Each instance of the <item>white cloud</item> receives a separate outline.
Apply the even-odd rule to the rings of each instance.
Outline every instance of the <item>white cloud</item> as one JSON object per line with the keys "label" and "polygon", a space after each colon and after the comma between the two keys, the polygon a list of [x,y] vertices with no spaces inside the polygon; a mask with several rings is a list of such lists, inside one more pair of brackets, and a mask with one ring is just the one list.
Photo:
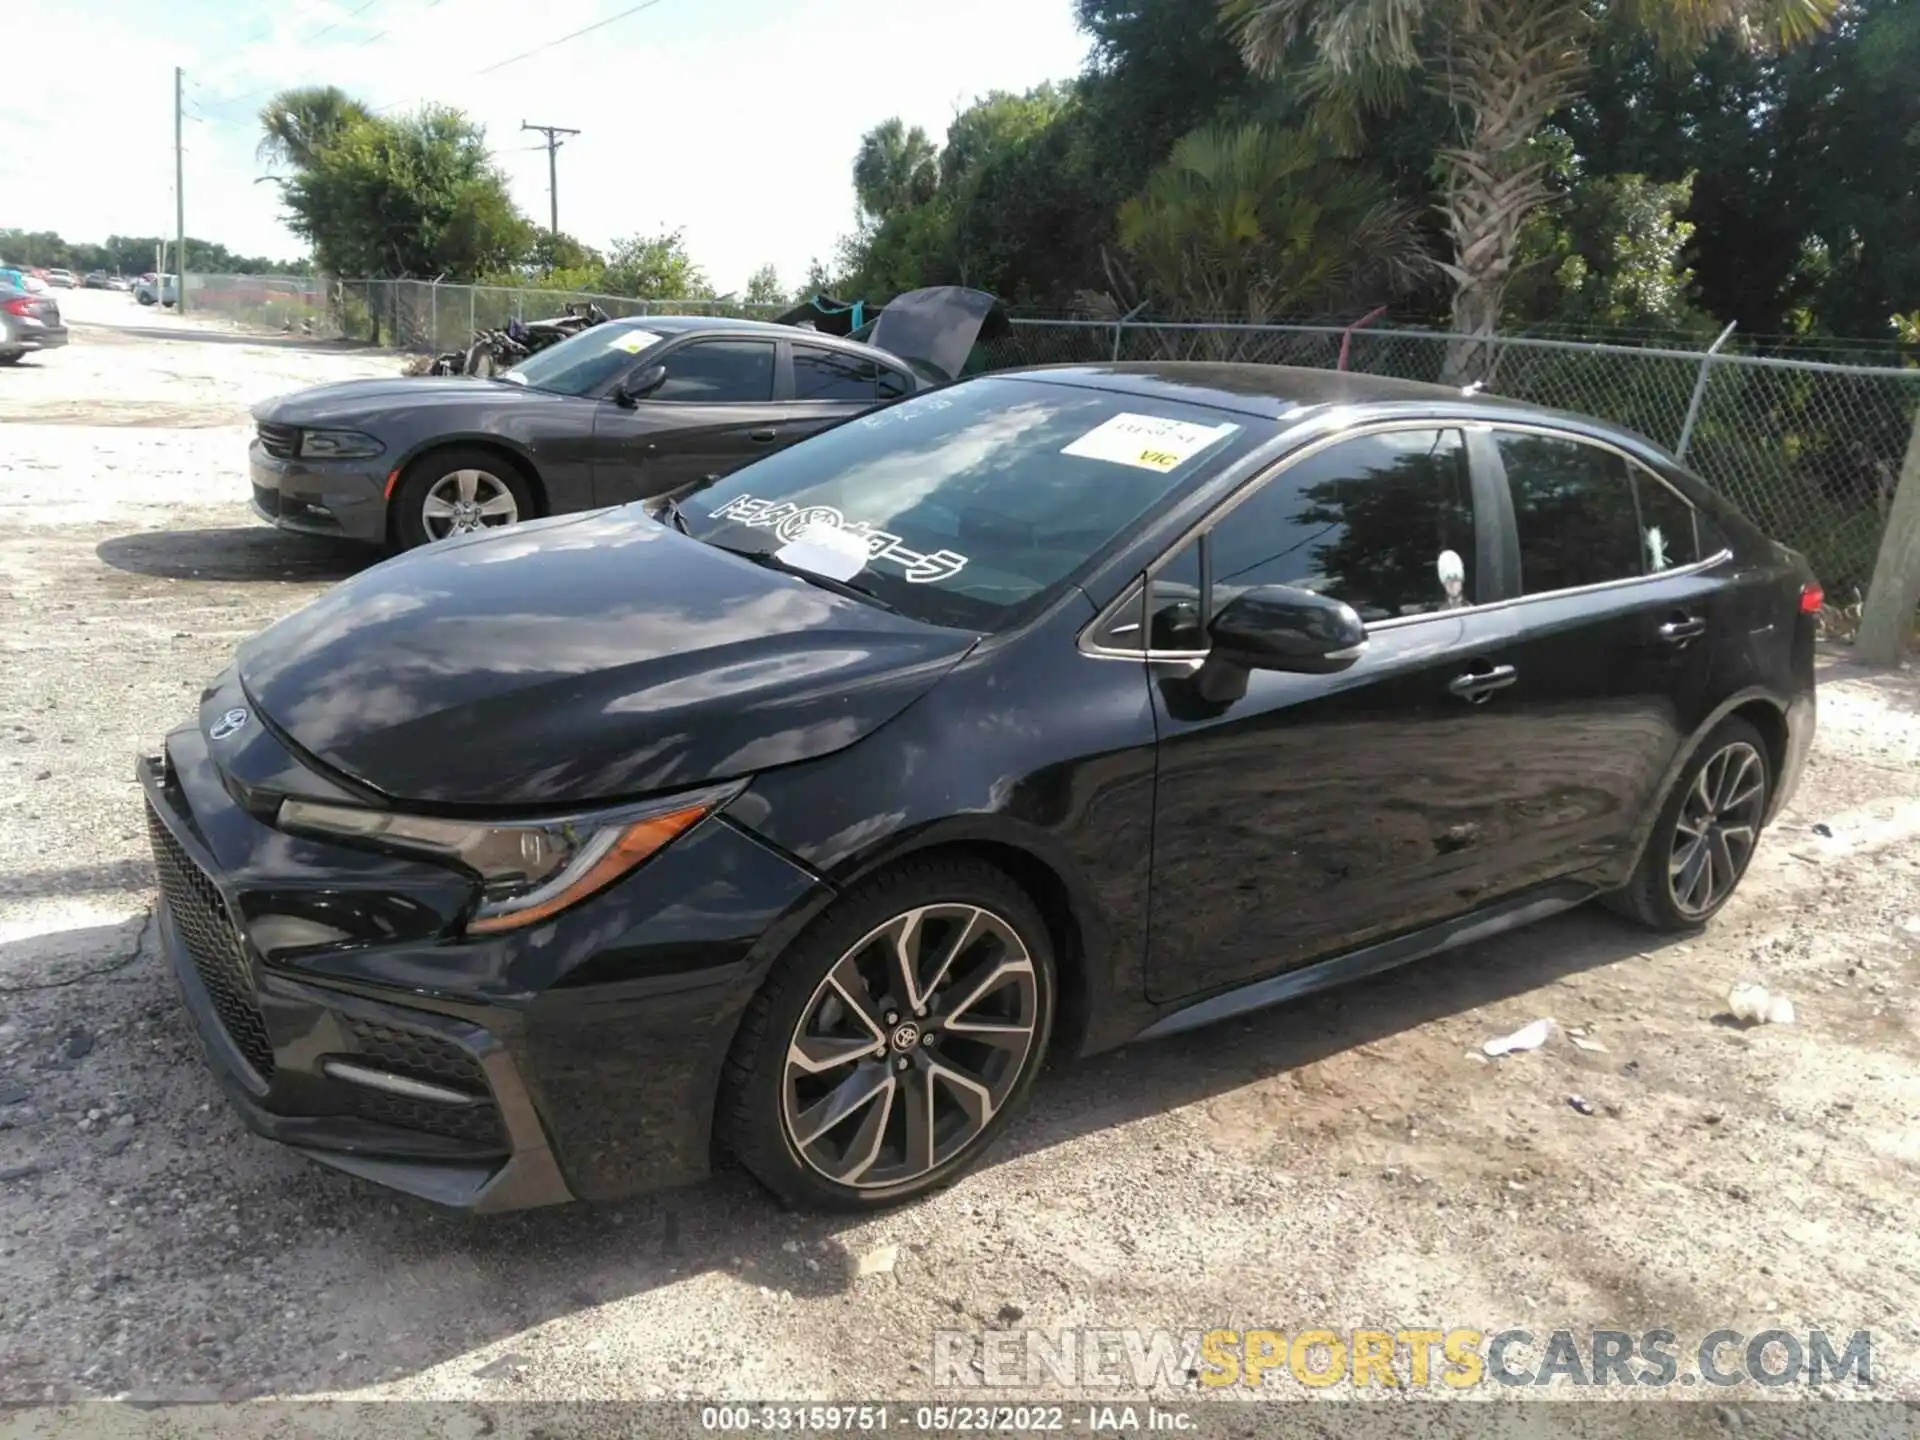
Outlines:
{"label": "white cloud", "polygon": [[853,224],[850,165],[862,131],[895,113],[939,136],[958,109],[987,89],[1019,89],[1076,71],[1086,50],[1067,0],[667,0],[579,39],[481,77],[481,68],[624,10],[631,0],[305,0],[274,6],[210,0],[158,6],[123,0],[82,0],[35,11],[32,50],[52,57],[46,66],[11,65],[0,87],[0,182],[8,199],[6,223],[82,239],[172,230],[172,66],[187,72],[187,230],[240,251],[290,258],[301,246],[278,222],[275,186],[255,183],[256,110],[278,87],[334,82],[373,105],[402,107],[428,100],[459,106],[484,124],[520,205],[538,221],[548,212],[546,157],[522,120],[580,128],[559,152],[561,227],[592,243],[678,225],[721,290],[740,287],[755,266],[771,259],[790,285]]}

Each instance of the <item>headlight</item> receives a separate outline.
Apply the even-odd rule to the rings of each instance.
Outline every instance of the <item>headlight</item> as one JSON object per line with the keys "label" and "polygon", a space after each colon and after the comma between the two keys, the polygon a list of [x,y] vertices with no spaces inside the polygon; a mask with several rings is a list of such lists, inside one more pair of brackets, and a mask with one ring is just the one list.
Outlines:
{"label": "headlight", "polygon": [[302,431],[299,452],[304,458],[365,458],[379,455],[384,447],[381,442],[371,436],[353,430],[307,429]]}
{"label": "headlight", "polygon": [[466,927],[470,933],[496,933],[535,924],[601,891],[634,869],[738,792],[737,784],[682,794],[648,805],[548,820],[508,823],[456,821],[295,800],[283,801],[278,814],[278,827],[289,832],[357,841],[451,863],[476,874],[483,884],[481,902]]}

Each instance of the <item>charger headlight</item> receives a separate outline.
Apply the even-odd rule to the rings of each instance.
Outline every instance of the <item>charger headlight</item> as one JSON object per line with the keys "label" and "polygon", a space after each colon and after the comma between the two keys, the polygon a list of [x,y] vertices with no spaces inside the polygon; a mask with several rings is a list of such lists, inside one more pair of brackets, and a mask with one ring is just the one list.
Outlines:
{"label": "charger headlight", "polygon": [[299,453],[303,458],[327,459],[366,458],[379,455],[384,448],[382,442],[372,436],[357,431],[341,429],[303,429],[300,434]]}
{"label": "charger headlight", "polygon": [[469,933],[497,933],[535,924],[601,891],[643,863],[737,793],[738,785],[679,794],[650,804],[551,819],[503,822],[454,820],[291,799],[281,802],[277,825],[287,832],[359,843],[452,864],[475,875],[481,883],[481,901],[465,926]]}

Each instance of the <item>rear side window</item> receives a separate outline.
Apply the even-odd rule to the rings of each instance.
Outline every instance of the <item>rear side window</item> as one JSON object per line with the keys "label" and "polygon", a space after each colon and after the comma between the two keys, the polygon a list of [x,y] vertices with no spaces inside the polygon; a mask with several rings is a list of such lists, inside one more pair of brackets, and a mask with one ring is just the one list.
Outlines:
{"label": "rear side window", "polygon": [[871,401],[876,398],[881,368],[873,361],[857,356],[813,346],[794,345],[792,351],[795,400],[808,401]]}
{"label": "rear side window", "polygon": [[696,342],[674,351],[665,357],[666,379],[646,397],[650,400],[715,403],[750,403],[771,401],[773,387],[775,348],[771,341],[718,340]]}
{"label": "rear side window", "polygon": [[1453,430],[1408,430],[1361,436],[1336,444],[1285,469],[1222,519],[1209,536],[1210,614],[1248,587],[1279,584],[1312,590],[1350,603],[1363,621],[1375,622],[1469,604],[1474,594],[1474,536],[1471,491],[1461,434]]}
{"label": "rear side window", "polygon": [[1643,574],[1642,546],[1631,467],[1625,458],[1611,451],[1565,438],[1501,431],[1495,437],[1511,491],[1521,563],[1523,594],[1537,594],[1620,580]]}
{"label": "rear side window", "polygon": [[1716,538],[1700,532],[1707,528],[1689,502],[1648,471],[1635,467],[1634,476],[1638,502],[1642,557],[1647,574],[1691,564],[1708,557],[1720,548]]}

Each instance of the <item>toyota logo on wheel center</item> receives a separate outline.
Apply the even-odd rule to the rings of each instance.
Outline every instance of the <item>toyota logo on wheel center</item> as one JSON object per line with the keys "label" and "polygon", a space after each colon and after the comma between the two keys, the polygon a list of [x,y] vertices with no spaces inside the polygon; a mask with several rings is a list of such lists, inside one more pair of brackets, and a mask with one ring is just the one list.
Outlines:
{"label": "toyota logo on wheel center", "polygon": [[892,1046],[898,1052],[908,1052],[920,1043],[920,1027],[916,1024],[909,1022],[900,1025],[894,1030],[891,1039]]}

